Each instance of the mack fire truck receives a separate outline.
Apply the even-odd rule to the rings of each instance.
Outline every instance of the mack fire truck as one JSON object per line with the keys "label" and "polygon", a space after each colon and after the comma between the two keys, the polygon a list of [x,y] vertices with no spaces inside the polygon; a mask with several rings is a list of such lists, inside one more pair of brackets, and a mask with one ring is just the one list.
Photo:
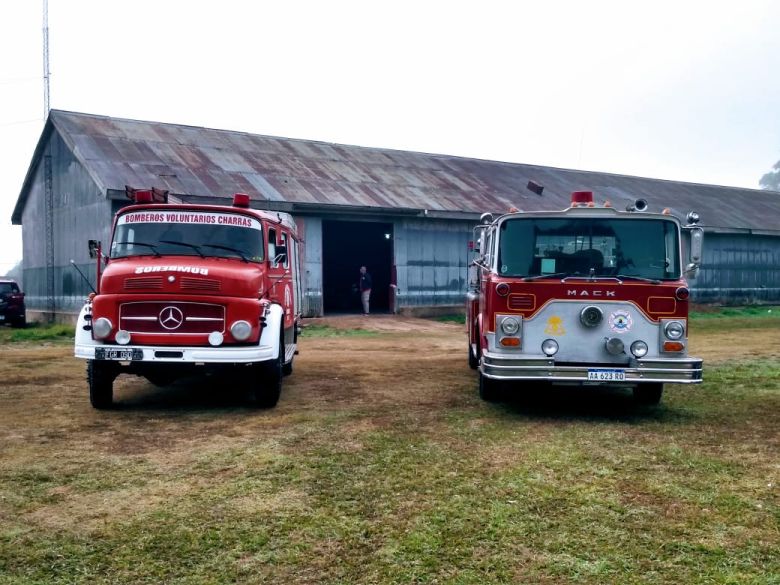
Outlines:
{"label": "mack fire truck", "polygon": [[[646,201],[640,198],[621,212],[607,202],[597,205],[591,191],[572,192],[571,206],[563,211],[523,212],[515,210],[494,219],[491,214],[484,214],[474,236],[475,258],[470,269],[470,287],[467,294],[468,360],[470,367],[478,370],[480,397],[492,402],[508,391],[538,391],[548,385],[602,385],[630,387],[638,403],[657,404],[661,399],[665,383],[694,384],[702,382],[702,359],[688,356],[688,278],[696,277],[701,258],[703,237],[697,212],[689,212],[684,224],[667,209],[650,212]],[[689,245],[683,246],[683,235],[687,232]],[[683,265],[683,248],[687,249],[687,262]]]}
{"label": "mack fire truck", "polygon": [[300,320],[299,242],[294,221],[288,214],[251,209],[248,195],[234,194],[232,206],[194,204],[170,201],[164,191],[127,189],[134,202],[117,212],[109,252],[104,256],[99,242],[90,241],[90,255],[97,258],[97,288],[83,306],[76,325],[75,356],[86,360],[90,402],[94,408],[105,409],[113,405],[113,382],[122,373],[143,376],[156,385],[167,385],[182,377],[200,374],[215,376],[226,385],[238,385],[253,406],[273,407],[280,396],[283,376],[292,372]]}

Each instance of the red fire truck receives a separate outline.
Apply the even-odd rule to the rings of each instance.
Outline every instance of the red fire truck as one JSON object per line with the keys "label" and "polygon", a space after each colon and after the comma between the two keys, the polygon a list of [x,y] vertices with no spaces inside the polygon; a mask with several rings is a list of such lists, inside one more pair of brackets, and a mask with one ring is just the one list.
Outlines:
{"label": "red fire truck", "polygon": [[[485,401],[497,400],[504,389],[550,385],[606,385],[632,387],[636,401],[653,405],[661,400],[664,383],[701,383],[703,360],[688,356],[688,287],[685,277],[696,277],[702,252],[703,230],[697,226],[699,215],[691,211],[684,224],[667,209],[657,213],[649,213],[646,201],[640,199],[621,212],[609,204],[595,205],[592,191],[573,192],[570,207],[562,211],[540,212],[514,211],[496,218],[486,213],[475,231],[475,253],[467,298],[467,318],[469,334],[469,366],[479,371],[479,394]],[[682,231],[690,233],[687,263],[683,265]]]}
{"label": "red fire truck", "polygon": [[110,251],[103,261],[99,243],[91,242],[91,255],[98,257],[98,288],[87,301],[78,318],[74,355],[87,360],[87,375],[91,405],[98,409],[109,408],[113,402],[113,381],[121,373],[143,376],[156,385],[166,385],[181,377],[200,373],[217,376],[244,390],[251,405],[270,408],[278,402],[284,375],[292,372],[300,317],[299,243],[294,222],[288,214],[251,209],[248,195],[235,194],[232,207],[168,202],[167,194],[154,190],[127,190],[135,202],[119,211],[115,217]]}

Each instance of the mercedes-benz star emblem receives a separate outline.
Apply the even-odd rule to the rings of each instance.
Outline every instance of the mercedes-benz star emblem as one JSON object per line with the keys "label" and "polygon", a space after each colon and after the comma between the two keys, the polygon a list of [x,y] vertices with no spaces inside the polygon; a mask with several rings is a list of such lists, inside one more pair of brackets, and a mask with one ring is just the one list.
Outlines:
{"label": "mercedes-benz star emblem", "polygon": [[180,327],[184,320],[183,312],[178,307],[172,306],[167,306],[159,313],[159,322],[165,329],[174,330]]}

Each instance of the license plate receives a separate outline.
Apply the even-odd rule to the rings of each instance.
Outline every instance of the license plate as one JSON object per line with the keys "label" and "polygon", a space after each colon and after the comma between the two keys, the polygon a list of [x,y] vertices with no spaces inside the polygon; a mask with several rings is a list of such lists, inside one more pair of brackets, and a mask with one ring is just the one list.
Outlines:
{"label": "license plate", "polygon": [[143,352],[141,349],[133,348],[95,348],[95,359],[100,360],[134,361],[143,360]]}
{"label": "license plate", "polygon": [[625,371],[621,369],[588,369],[588,380],[591,381],[604,382],[625,381]]}
{"label": "license plate", "polygon": [[0,315],[0,321],[4,321],[5,319],[5,315]]}

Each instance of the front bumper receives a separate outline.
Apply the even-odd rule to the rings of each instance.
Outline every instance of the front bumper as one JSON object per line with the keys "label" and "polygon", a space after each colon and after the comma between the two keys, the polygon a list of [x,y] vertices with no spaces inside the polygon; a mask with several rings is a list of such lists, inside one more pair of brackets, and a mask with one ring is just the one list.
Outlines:
{"label": "front bumper", "polygon": [[696,384],[702,382],[702,360],[698,358],[673,358],[633,359],[627,364],[600,364],[586,365],[558,364],[551,358],[536,356],[512,356],[496,353],[484,352],[479,368],[481,373],[488,378],[500,380],[534,380],[576,384],[580,383],[601,384],[588,380],[588,370],[595,368],[619,369],[624,371],[625,380],[620,382],[607,382],[613,385],[633,385],[643,383],[665,383]]}
{"label": "front bumper", "polygon": [[132,364],[153,363],[215,364],[248,363],[262,362],[274,359],[275,347],[263,345],[232,347],[200,347],[148,346],[130,345],[126,346],[85,344],[75,344],[75,357],[85,359],[95,359],[95,347],[102,347],[114,349],[141,349],[144,357],[140,360],[134,360]]}

